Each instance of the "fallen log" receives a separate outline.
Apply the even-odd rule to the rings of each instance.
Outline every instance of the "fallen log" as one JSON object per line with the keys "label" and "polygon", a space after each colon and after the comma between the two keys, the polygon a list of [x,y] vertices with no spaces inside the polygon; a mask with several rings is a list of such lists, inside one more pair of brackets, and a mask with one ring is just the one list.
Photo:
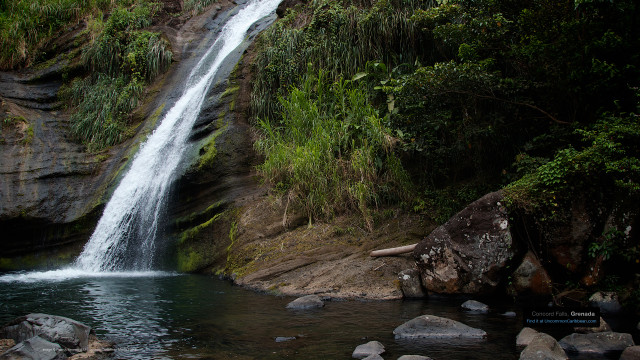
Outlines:
{"label": "fallen log", "polygon": [[417,244],[418,243],[415,244],[398,247],[371,251],[370,256],[373,257],[390,256],[408,253],[412,252],[415,248]]}

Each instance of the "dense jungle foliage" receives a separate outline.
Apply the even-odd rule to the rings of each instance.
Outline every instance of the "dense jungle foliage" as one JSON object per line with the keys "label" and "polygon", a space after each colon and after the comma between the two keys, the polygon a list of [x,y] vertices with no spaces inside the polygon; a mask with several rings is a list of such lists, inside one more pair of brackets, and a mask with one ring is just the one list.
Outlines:
{"label": "dense jungle foliage", "polygon": [[[390,202],[424,213],[441,223],[471,201],[492,190],[504,189],[510,206],[534,217],[539,224],[568,220],[572,203],[577,197],[640,201],[640,4],[632,0],[379,0],[343,1],[311,0],[300,2],[259,38],[251,109],[263,133],[257,147],[267,159],[260,169],[277,191],[307,209],[309,216],[332,217],[337,211],[365,209]],[[606,242],[592,245],[589,254],[597,255],[629,247]],[[368,174],[358,176],[354,171],[362,154],[368,154]],[[350,190],[359,187],[368,195],[363,199]],[[333,195],[318,201],[317,191]],[[358,93],[356,102],[343,89]]]}

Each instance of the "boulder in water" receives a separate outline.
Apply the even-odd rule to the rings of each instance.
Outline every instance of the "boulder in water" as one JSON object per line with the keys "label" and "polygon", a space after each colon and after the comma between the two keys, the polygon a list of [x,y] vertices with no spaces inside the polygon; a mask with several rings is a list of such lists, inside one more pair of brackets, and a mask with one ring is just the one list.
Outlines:
{"label": "boulder in water", "polygon": [[461,305],[462,309],[463,309],[470,312],[482,313],[486,313],[490,310],[489,309],[488,305],[485,304],[475,300],[467,300]]}
{"label": "boulder in water", "polygon": [[473,339],[475,338],[480,339],[486,337],[486,332],[480,329],[473,328],[457,321],[446,318],[430,315],[421,315],[397,327],[393,332],[397,339],[415,339],[419,338],[430,339]]}
{"label": "boulder in water", "polygon": [[58,360],[67,359],[67,356],[61,346],[46,340],[39,336],[34,336],[19,343],[0,355],[0,359],[4,360],[23,359],[46,360]]}
{"label": "boulder in water", "polygon": [[0,338],[8,338],[13,339],[17,344],[33,337],[38,336],[43,339],[60,345],[70,352],[83,352],[88,350],[89,335],[91,331],[90,327],[71,319],[59,316],[35,313],[20,317],[14,320],[0,330]]}
{"label": "boulder in water", "polygon": [[601,332],[599,333],[580,334],[576,333],[567,336],[560,340],[560,344],[565,351],[575,353],[585,353],[597,355],[603,355],[612,352],[621,352],[629,346],[634,346],[635,344],[631,335],[627,333],[607,332]]}
{"label": "boulder in water", "polygon": [[286,308],[291,309],[301,310],[305,309],[320,308],[324,306],[324,304],[320,297],[316,295],[308,295],[296,299],[291,302],[287,304]]}
{"label": "boulder in water", "polygon": [[404,355],[400,357],[396,360],[433,360],[429,357],[420,355]]}
{"label": "boulder in water", "polygon": [[516,346],[520,346],[524,347],[528,346],[535,337],[539,334],[541,334],[539,332],[531,328],[527,327],[524,327],[517,336],[516,341]]}
{"label": "boulder in water", "polygon": [[296,339],[296,337],[284,337],[280,336],[275,338],[275,342],[278,342],[276,343],[291,341]]}
{"label": "boulder in water", "polygon": [[358,345],[352,354],[352,357],[358,359],[363,359],[368,358],[371,356],[375,356],[385,352],[385,348],[384,345],[377,341],[371,341],[365,344]]}
{"label": "boulder in water", "polygon": [[538,333],[531,341],[527,347],[521,352],[519,359],[522,360],[564,360],[568,359],[566,353],[555,339],[549,335],[544,333]]}

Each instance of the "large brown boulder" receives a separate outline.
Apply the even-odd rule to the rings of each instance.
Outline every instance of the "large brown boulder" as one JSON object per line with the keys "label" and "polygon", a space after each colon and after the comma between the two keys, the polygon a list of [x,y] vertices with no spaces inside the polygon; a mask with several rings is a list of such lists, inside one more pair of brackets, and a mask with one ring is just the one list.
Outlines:
{"label": "large brown boulder", "polygon": [[435,230],[416,246],[413,255],[420,271],[422,283],[429,292],[453,294],[457,293],[474,294],[494,292],[506,276],[505,271],[512,258],[518,254],[509,229],[509,220],[506,209],[502,204],[503,198],[501,191],[488,194],[471,204]]}

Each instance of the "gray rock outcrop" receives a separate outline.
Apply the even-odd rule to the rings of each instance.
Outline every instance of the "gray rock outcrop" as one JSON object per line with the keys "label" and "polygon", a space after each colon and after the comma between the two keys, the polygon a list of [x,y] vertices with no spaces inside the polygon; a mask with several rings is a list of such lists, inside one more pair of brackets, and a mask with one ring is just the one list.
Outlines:
{"label": "gray rock outcrop", "polygon": [[393,332],[396,339],[416,339],[420,338],[433,339],[481,339],[487,336],[486,332],[480,329],[474,328],[460,322],[446,318],[430,315],[422,315],[411,320],[397,327]]}
{"label": "gray rock outcrop", "polygon": [[555,339],[549,335],[544,333],[538,333],[531,341],[527,347],[521,352],[519,359],[522,360],[564,360],[568,359],[566,353]]}
{"label": "gray rock outcrop", "polygon": [[489,309],[488,305],[485,304],[475,300],[466,300],[461,306],[461,308],[465,310],[470,312],[481,313],[486,313],[490,310]]}
{"label": "gray rock outcrop", "polygon": [[352,353],[352,357],[358,359],[363,359],[368,358],[371,356],[378,356],[385,352],[385,348],[383,344],[377,341],[371,341],[364,344],[358,345]]}
{"label": "gray rock outcrop", "polygon": [[63,349],[60,345],[48,341],[38,336],[34,336],[19,343],[2,354],[0,356],[0,360],[28,359],[35,360],[59,360],[68,359]]}
{"label": "gray rock outcrop", "polygon": [[537,335],[541,333],[531,328],[527,327],[524,327],[519,333],[516,338],[516,346],[519,346],[524,347],[528,346]]}
{"label": "gray rock outcrop", "polygon": [[50,342],[59,344],[67,350],[73,352],[82,352],[88,350],[89,335],[91,331],[91,328],[79,322],[65,317],[43,314],[30,314],[16,319],[0,330],[0,338],[9,338],[18,343],[37,336]]}
{"label": "gray rock outcrop", "polygon": [[473,203],[432,232],[416,246],[413,255],[420,271],[422,283],[428,292],[443,293],[464,293],[468,294],[491,293],[497,289],[505,277],[506,268],[510,261],[516,254],[517,250],[509,229],[509,220],[506,209],[502,204],[503,196],[501,192],[495,192],[486,195]]}
{"label": "gray rock outcrop", "polygon": [[324,306],[324,302],[320,298],[319,296],[315,295],[308,295],[296,299],[287,304],[286,308],[291,309],[300,310],[307,309],[320,308]]}
{"label": "gray rock outcrop", "polygon": [[584,353],[602,355],[612,352],[621,352],[629,346],[634,346],[635,344],[631,335],[627,333],[607,332],[603,332],[599,333],[581,334],[575,333],[567,336],[560,340],[559,343],[565,351],[575,353]]}

